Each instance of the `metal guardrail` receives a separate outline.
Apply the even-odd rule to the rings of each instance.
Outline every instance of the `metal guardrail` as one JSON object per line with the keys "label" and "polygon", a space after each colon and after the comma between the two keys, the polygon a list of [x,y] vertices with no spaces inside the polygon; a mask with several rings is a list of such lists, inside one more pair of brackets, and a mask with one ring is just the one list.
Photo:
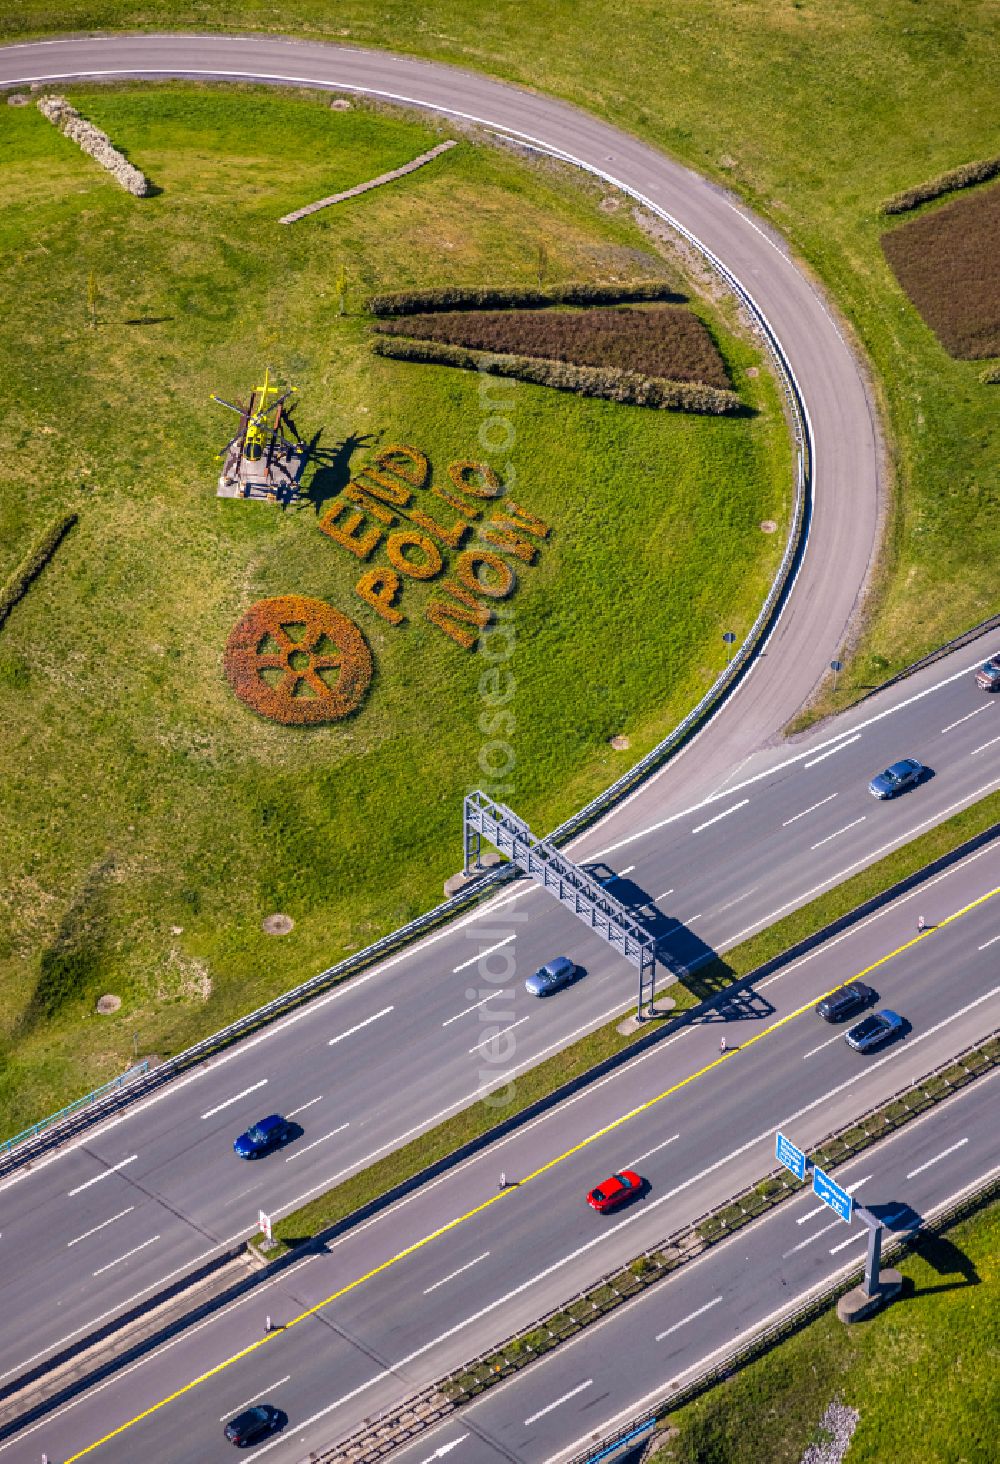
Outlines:
{"label": "metal guardrail", "polygon": [[[590,1449],[567,1460],[565,1464],[589,1464],[627,1437],[684,1406],[708,1388],[731,1377],[735,1372],[825,1312],[833,1299],[846,1292],[863,1272],[863,1264],[855,1264],[821,1291],[712,1365],[693,1377],[680,1389],[663,1395],[659,1402],[601,1442],[594,1440]],[[1000,1196],[1000,1178],[992,1176],[977,1183],[952,1203],[939,1210],[914,1233],[883,1242],[882,1260],[904,1254],[920,1235],[943,1231]]]}
{"label": "metal guardrail", "polygon": [[[588,1325],[694,1258],[806,1186],[780,1166],[727,1202],[705,1213],[630,1261],[619,1266],[534,1323],[522,1329],[441,1380],[371,1419],[330,1450],[311,1456],[312,1464],[374,1464],[444,1417],[555,1348]],[[1000,1065],[1000,1033],[995,1033],[943,1063],[812,1147],[810,1153],[828,1168],[849,1159],[934,1104]],[[620,1439],[640,1427],[655,1409],[622,1427]],[[883,1257],[899,1243],[884,1242]],[[593,1449],[572,1464],[595,1458]],[[605,1447],[593,1444],[603,1456]]]}
{"label": "metal guardrail", "polygon": [[954,637],[896,673],[885,681],[871,688],[852,705],[858,705],[930,665],[953,651],[961,648],[982,636],[1000,628],[1000,614],[996,614]]}
{"label": "metal guardrail", "polygon": [[[665,762],[735,687],[768,634],[794,579],[807,527],[811,485],[812,431],[792,369],[769,322],[749,292],[714,254],[675,219],[634,189],[564,153],[532,145],[531,150],[544,152],[599,176],[659,216],[686,239],[721,277],[747,313],[770,358],[785,400],[797,450],[792,518],[783,556],[758,616],[738,650],[698,703],[662,741],[609,787],[550,834],[547,843],[563,844],[605,813]],[[0,1147],[0,1179],[106,1115],[160,1087],[184,1071],[412,941],[496,891],[516,873],[508,866],[500,866],[465,890],[341,962],[329,968],[166,1061],[129,1086],[127,1098],[113,1094],[81,1108],[82,1100],[42,1124],[32,1138],[19,1135]]]}
{"label": "metal guardrail", "polygon": [[7,1157],[16,1147],[38,1137],[51,1126],[64,1121],[81,1110],[96,1104],[103,1098],[112,1093],[120,1093],[123,1088],[147,1072],[150,1067],[149,1060],[143,1060],[119,1076],[71,1103],[62,1109],[30,1126],[25,1130],[0,1144],[0,1160]]}
{"label": "metal guardrail", "polygon": [[[484,1389],[521,1368],[629,1298],[641,1292],[807,1186],[779,1166],[732,1199],[697,1218],[577,1293],[568,1301],[440,1381],[439,1388],[459,1404],[479,1395]],[[1000,1038],[995,1032],[877,1105],[851,1123],[831,1133],[810,1148],[810,1155],[826,1169],[846,1161],[912,1118],[1000,1064]],[[473,1385],[459,1385],[460,1378],[474,1378]]]}

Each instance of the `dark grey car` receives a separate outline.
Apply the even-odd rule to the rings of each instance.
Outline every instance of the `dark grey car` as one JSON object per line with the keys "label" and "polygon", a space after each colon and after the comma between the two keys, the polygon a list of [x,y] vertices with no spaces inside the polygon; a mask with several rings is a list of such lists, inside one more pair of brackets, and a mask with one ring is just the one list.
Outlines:
{"label": "dark grey car", "polygon": [[567,956],[560,956],[548,962],[525,981],[525,987],[529,994],[540,996],[551,994],[572,982],[576,974],[576,964]]}
{"label": "dark grey car", "polygon": [[815,1009],[816,1013],[827,1022],[835,1023],[853,1016],[867,1007],[876,997],[874,990],[860,981],[852,981],[842,986],[818,1003]]}

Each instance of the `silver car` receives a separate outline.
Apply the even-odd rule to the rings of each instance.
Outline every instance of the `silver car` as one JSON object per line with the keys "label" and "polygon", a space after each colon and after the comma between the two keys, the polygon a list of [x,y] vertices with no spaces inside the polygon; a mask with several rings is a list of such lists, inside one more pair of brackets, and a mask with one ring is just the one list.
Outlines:
{"label": "silver car", "polygon": [[560,956],[546,963],[525,981],[525,987],[529,994],[540,996],[548,995],[571,983],[576,974],[576,964],[567,956]]}

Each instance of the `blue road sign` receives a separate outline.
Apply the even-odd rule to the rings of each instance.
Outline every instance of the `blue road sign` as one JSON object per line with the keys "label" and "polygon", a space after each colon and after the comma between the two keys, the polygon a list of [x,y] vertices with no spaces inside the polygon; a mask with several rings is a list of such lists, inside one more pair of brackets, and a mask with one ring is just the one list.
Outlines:
{"label": "blue road sign", "polygon": [[853,1207],[853,1198],[819,1168],[814,1166],[813,1173],[813,1191],[820,1200],[834,1210],[840,1219],[848,1223],[852,1221]]}
{"label": "blue road sign", "polygon": [[804,1180],[806,1173],[806,1155],[782,1134],[778,1132],[776,1138],[776,1157],[779,1163],[793,1172],[799,1180]]}

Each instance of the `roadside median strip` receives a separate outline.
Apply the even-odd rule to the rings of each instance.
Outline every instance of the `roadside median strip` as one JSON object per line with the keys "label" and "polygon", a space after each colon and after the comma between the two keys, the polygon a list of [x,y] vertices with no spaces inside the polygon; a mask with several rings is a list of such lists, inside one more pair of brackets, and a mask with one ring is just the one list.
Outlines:
{"label": "roadside median strip", "polygon": [[[332,1464],[335,1460],[353,1464],[373,1464],[446,1415],[549,1352],[587,1326],[745,1226],[808,1187],[788,1171],[779,1167],[732,1199],[689,1224],[610,1273],[546,1315],[353,1434],[330,1451],[315,1455],[316,1464]],[[811,1159],[827,1171],[847,1161],[1000,1065],[1000,1032],[955,1057],[822,1141],[811,1152]],[[825,1293],[819,1301],[824,1308],[830,1300]]]}

